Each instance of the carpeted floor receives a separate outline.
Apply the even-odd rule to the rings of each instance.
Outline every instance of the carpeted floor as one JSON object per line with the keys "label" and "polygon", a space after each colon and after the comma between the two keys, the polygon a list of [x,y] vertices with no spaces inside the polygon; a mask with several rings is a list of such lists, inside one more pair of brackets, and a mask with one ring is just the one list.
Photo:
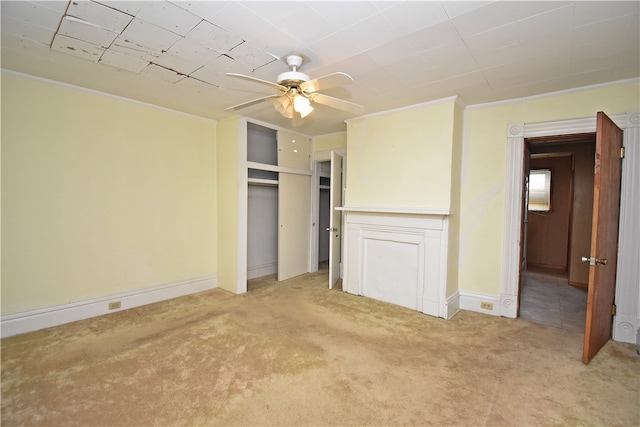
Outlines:
{"label": "carpeted floor", "polygon": [[551,425],[640,426],[640,360],[634,345],[609,342],[588,366],[581,363],[582,335],[522,320],[501,318],[463,311],[448,321],[373,300],[326,289],[326,271],[275,284],[273,277],[251,282],[249,293],[238,296],[215,290],[2,340],[2,426],[93,426],[314,425],[470,425],[547,426]]}

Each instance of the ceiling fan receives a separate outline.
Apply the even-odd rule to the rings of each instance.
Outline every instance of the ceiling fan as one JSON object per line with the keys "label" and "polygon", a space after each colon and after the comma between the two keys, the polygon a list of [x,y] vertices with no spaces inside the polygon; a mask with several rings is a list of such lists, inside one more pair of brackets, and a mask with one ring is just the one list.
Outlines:
{"label": "ceiling fan", "polygon": [[227,108],[226,110],[237,110],[266,101],[271,99],[276,110],[285,117],[292,119],[298,114],[302,119],[313,111],[312,102],[356,114],[361,113],[363,106],[320,93],[318,91],[345,85],[350,83],[354,80],[346,73],[338,72],[314,79],[298,70],[305,60],[301,54],[290,54],[286,58],[290,71],[279,74],[276,83],[237,73],[225,73],[229,76],[242,79],[271,87],[279,91],[280,93],[259,98]]}

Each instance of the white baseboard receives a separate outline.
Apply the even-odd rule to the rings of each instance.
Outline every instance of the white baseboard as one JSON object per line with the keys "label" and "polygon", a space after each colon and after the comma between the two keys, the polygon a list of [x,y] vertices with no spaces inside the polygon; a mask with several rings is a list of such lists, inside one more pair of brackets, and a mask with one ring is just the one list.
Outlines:
{"label": "white baseboard", "polygon": [[613,339],[616,341],[637,344],[638,335],[638,330],[640,326],[640,320],[631,316],[617,315],[614,316]]}
{"label": "white baseboard", "polygon": [[252,279],[268,275],[277,273],[277,262],[272,262],[274,263],[270,263],[256,266],[248,267],[247,272],[247,279]]}
{"label": "white baseboard", "polygon": [[460,295],[457,291],[446,299],[444,316],[447,320],[452,318],[454,315],[460,311]]}
{"label": "white baseboard", "polygon": [[[48,307],[0,316],[0,337],[7,337],[102,315],[178,297],[212,289],[217,287],[217,276],[212,275],[203,277],[174,282],[131,291],[107,295],[66,304],[57,305]],[[120,308],[109,310],[109,303],[118,301],[121,303]]]}
{"label": "white baseboard", "polygon": [[[473,311],[496,316],[501,316],[501,301],[500,297],[477,294],[466,292],[459,292],[459,308],[463,310]],[[490,309],[482,307],[482,303],[488,303],[492,308]]]}

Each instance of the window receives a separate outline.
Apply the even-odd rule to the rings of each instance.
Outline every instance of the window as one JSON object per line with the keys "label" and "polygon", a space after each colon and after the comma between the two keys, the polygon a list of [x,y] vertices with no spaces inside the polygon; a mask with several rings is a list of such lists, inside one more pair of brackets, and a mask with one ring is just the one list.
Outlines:
{"label": "window", "polygon": [[538,169],[536,170],[531,170],[529,177],[529,191],[528,210],[533,211],[539,211],[546,212],[551,210],[551,169]]}

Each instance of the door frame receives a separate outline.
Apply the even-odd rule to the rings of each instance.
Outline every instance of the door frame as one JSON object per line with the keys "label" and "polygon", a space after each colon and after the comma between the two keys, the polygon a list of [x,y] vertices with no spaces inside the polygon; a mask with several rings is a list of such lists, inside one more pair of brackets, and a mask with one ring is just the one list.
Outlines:
{"label": "door frame", "polygon": [[[632,230],[639,228],[636,217],[640,203],[639,189],[640,185],[640,176],[637,171],[640,167],[640,111],[627,112],[629,113],[608,116],[623,130],[623,144],[626,148],[625,162],[622,171],[622,181],[620,215],[619,252],[617,269],[618,285],[616,289],[616,302],[618,310],[614,317],[613,340],[634,343],[636,339],[635,335],[640,325],[640,268],[636,261],[640,255],[640,244],[631,241]],[[507,126],[507,161],[503,245],[503,259],[501,293],[501,316],[517,318],[520,274],[520,250],[523,186],[525,138],[596,132],[596,116],[594,112],[593,117],[536,123],[512,123]]]}
{"label": "door frame", "polygon": [[[343,168],[341,188],[345,189],[346,167],[346,149],[340,148],[331,150],[312,152],[312,167],[311,190],[311,228],[309,259],[309,271],[314,272],[318,271],[319,247],[318,234],[320,230],[318,230],[319,225],[319,189],[320,163],[331,161],[331,153],[334,152],[343,157]],[[340,276],[342,279],[342,266],[340,269]],[[332,181],[329,186],[333,187],[334,183]],[[344,200],[344,191],[343,193],[343,202]],[[342,245],[343,250],[344,241]]]}

